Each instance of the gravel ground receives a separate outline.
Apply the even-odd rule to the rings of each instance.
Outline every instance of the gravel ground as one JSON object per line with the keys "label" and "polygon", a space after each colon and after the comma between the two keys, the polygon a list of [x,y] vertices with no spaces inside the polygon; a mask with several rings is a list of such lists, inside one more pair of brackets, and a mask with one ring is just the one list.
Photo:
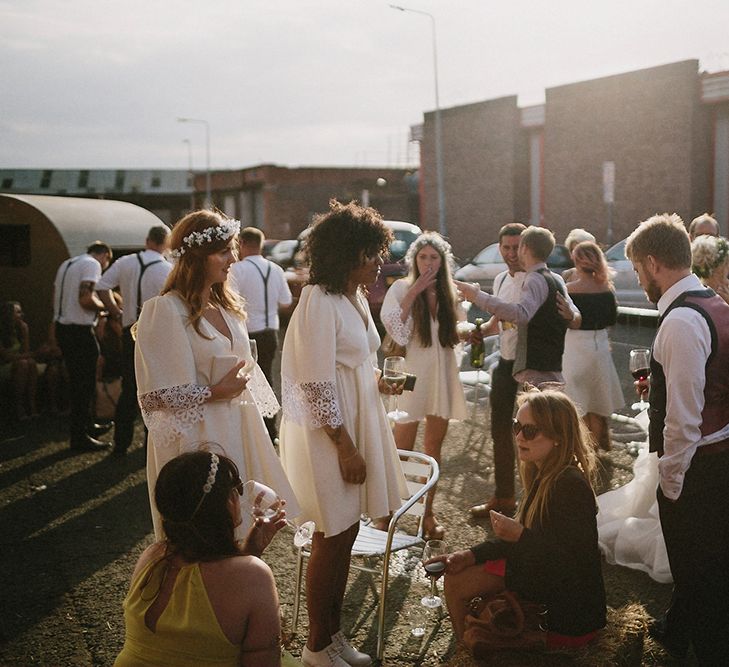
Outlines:
{"label": "gravel ground", "polygon": [[[136,558],[152,538],[145,477],[141,426],[129,455],[120,461],[103,453],[73,454],[67,448],[65,421],[45,416],[24,430],[4,427],[0,444],[0,547],[2,551],[2,611],[0,615],[0,665],[111,666],[123,643],[124,629],[121,605]],[[644,619],[661,613],[670,597],[670,586],[658,584],[641,572],[603,564],[610,611],[610,627],[600,644],[584,654],[539,656],[501,655],[495,665],[671,665],[671,661],[644,634]],[[489,495],[493,489],[491,445],[484,435],[485,413],[482,408],[474,414],[474,423],[452,423],[446,440],[436,511],[448,529],[446,539],[453,550],[482,540],[489,524],[470,520],[466,509]],[[452,658],[454,647],[448,618],[433,612],[428,614],[426,635],[418,640],[410,635],[410,615],[421,610],[420,599],[428,588],[416,556],[397,556],[388,603],[385,665],[438,665]],[[376,604],[365,574],[353,572],[344,606],[345,629],[365,651],[376,652]],[[283,531],[264,554],[275,573],[284,615],[290,624],[295,576],[295,560],[290,531]],[[602,490],[619,486],[630,479],[633,459],[621,441],[630,440],[626,425],[615,424],[614,450],[603,456]],[[305,635],[305,612],[296,634],[289,633],[289,648],[299,656]],[[452,664],[469,664],[456,658]]]}

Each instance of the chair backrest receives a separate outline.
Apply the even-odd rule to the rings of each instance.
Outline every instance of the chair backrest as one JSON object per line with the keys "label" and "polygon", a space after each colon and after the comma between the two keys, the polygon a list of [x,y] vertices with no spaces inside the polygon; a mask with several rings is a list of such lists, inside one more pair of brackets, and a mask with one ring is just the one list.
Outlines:
{"label": "chair backrest", "polygon": [[404,514],[410,514],[418,517],[418,524],[417,535],[422,538],[423,530],[423,518],[427,493],[438,482],[439,472],[439,466],[435,459],[425,454],[419,452],[403,450],[398,450],[402,469],[405,476],[409,494],[409,498],[404,498],[402,507],[394,514],[395,522]]}

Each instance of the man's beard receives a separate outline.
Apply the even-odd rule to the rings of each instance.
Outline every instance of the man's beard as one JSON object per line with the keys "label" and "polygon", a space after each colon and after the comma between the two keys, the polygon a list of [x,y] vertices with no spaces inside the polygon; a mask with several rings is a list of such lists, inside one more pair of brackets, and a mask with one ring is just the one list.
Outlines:
{"label": "man's beard", "polygon": [[644,290],[650,302],[657,304],[661,297],[662,293],[657,283],[652,277],[647,280],[647,284]]}

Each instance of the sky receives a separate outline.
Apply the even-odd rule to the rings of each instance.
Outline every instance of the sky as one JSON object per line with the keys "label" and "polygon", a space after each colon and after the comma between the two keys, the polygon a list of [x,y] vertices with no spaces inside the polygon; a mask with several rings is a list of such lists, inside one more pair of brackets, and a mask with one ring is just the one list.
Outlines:
{"label": "sky", "polygon": [[[431,19],[421,14],[397,11],[379,0],[7,0],[0,1],[0,168],[186,168],[191,157],[194,170],[205,169],[205,125],[176,122],[180,116],[209,122],[211,168],[224,169],[271,163],[287,166],[406,166],[418,163],[417,145],[408,142],[408,130],[435,106]],[[392,0],[406,7],[430,13],[436,20],[440,108],[515,94],[521,106],[543,103],[545,88],[695,58],[704,71],[729,70],[729,0],[500,0]]]}

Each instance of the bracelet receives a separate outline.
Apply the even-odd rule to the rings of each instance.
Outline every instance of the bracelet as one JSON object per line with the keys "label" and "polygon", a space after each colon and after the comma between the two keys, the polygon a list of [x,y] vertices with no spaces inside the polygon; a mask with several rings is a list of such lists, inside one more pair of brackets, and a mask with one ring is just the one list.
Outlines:
{"label": "bracelet", "polygon": [[355,447],[355,450],[352,454],[345,458],[341,458],[340,456],[339,460],[341,462],[345,462],[353,458],[360,453],[359,452]]}

